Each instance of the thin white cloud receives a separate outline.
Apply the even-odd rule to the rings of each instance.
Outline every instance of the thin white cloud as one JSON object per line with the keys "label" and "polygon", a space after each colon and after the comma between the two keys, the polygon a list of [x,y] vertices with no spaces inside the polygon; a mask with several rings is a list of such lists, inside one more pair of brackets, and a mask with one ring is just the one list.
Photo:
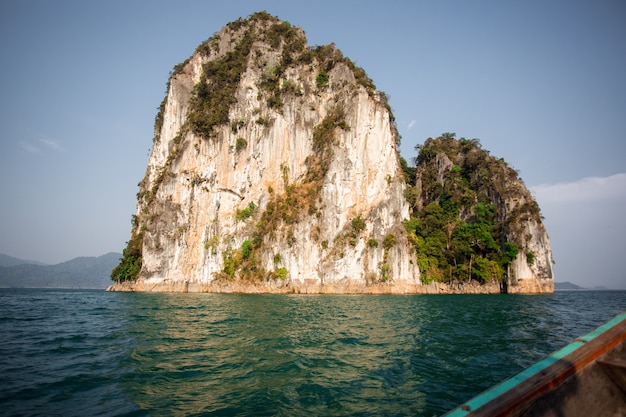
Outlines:
{"label": "thin white cloud", "polygon": [[407,130],[411,130],[412,127],[416,124],[416,120],[412,120],[408,123],[407,128]]}
{"label": "thin white cloud", "polygon": [[539,185],[531,188],[539,202],[576,202],[621,199],[626,197],[626,173],[619,173],[606,177],[591,177],[583,178],[577,181],[564,183],[546,184]]}
{"label": "thin white cloud", "polygon": [[44,137],[40,139],[40,142],[48,148],[58,152],[66,152],[66,150],[56,141],[52,139],[45,137]]}
{"label": "thin white cloud", "polygon": [[41,150],[36,146],[28,142],[22,141],[18,141],[18,146],[20,146],[25,152],[34,154],[37,153],[41,153]]}
{"label": "thin white cloud", "polygon": [[57,141],[46,137],[42,137],[37,141],[33,142],[21,140],[16,143],[21,149],[27,153],[34,154],[42,154],[46,149],[51,151],[63,153],[67,152],[65,148]]}

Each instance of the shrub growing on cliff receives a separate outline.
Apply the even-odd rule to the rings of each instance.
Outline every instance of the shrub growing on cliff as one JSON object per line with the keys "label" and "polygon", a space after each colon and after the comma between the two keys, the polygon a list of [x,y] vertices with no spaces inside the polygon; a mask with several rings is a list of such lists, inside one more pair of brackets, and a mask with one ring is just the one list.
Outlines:
{"label": "shrub growing on cliff", "polygon": [[241,151],[247,147],[248,143],[246,139],[242,137],[238,137],[236,140],[236,152],[240,152]]}
{"label": "shrub growing on cliff", "polygon": [[288,269],[283,267],[280,267],[275,270],[274,274],[273,274],[275,279],[279,279],[284,280],[286,279],[289,273]]}
{"label": "shrub growing on cliff", "polygon": [[376,248],[380,245],[379,244],[378,240],[374,238],[369,238],[367,242],[367,246],[372,248]]}
{"label": "shrub growing on cliff", "polygon": [[386,282],[390,280],[391,276],[390,275],[391,271],[391,267],[388,263],[384,262],[379,264],[380,274],[380,279],[382,282]]}
{"label": "shrub growing on cliff", "polygon": [[239,254],[235,253],[230,249],[227,249],[223,255],[223,270],[222,274],[226,279],[230,280],[234,279],[237,268],[240,263]]}
{"label": "shrub growing on cliff", "polygon": [[329,78],[327,73],[324,71],[320,71],[316,78],[316,85],[320,88],[327,86],[329,82]]}
{"label": "shrub growing on cliff", "polygon": [[351,225],[355,233],[358,234],[365,229],[366,225],[365,220],[364,221],[360,215],[351,220]]}
{"label": "shrub growing on cliff", "polygon": [[243,221],[249,218],[254,215],[257,209],[257,207],[255,203],[254,202],[250,202],[248,206],[243,209],[237,209],[235,215],[236,220],[239,221]]}
{"label": "shrub growing on cliff", "polygon": [[383,244],[384,249],[389,249],[395,245],[396,245],[397,242],[395,236],[392,234],[387,234],[384,239]]}
{"label": "shrub growing on cliff", "polygon": [[291,24],[285,21],[280,23],[274,24],[270,26],[266,34],[266,39],[267,41],[273,49],[277,49],[280,45],[283,38],[288,38],[290,33],[294,30]]}
{"label": "shrub growing on cliff", "polygon": [[242,245],[241,251],[242,255],[242,258],[245,260],[249,259],[251,254],[252,254],[253,248],[252,242],[249,240],[245,240]]}
{"label": "shrub growing on cliff", "polygon": [[518,247],[515,243],[511,242],[505,242],[504,247],[503,259],[501,261],[502,265],[506,267],[507,266],[515,259],[517,258],[519,252],[519,248]]}

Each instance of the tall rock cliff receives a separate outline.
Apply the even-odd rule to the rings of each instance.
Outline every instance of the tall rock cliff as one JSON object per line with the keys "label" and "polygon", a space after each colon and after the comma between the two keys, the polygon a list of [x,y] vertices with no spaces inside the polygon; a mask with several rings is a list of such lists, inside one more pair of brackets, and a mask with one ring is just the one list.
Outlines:
{"label": "tall rock cliff", "polygon": [[[428,196],[429,184],[444,183],[448,172],[455,172],[454,158],[435,152],[440,168],[432,182],[427,177],[426,164],[418,168],[417,181],[407,180],[407,169],[396,148],[399,138],[387,99],[361,70],[332,45],[309,48],[303,31],[264,12],[231,23],[198,47],[189,59],[175,67],[155,122],[155,137],[145,176],[141,181],[131,237],[120,264],[113,270],[111,290],[157,291],[345,293],[498,292],[502,289],[523,292],[551,292],[551,264],[547,235],[535,217],[516,230],[517,221],[508,226],[501,248],[515,240],[529,258],[479,250],[471,242],[460,253],[454,274],[441,266],[453,253],[434,259],[423,236],[428,220],[419,216],[429,198],[440,203],[440,196]],[[507,199],[503,206],[510,212],[527,203],[537,205],[528,193],[521,192],[519,199]],[[469,225],[476,209],[472,206],[457,216]],[[474,197],[473,203],[484,201],[480,191]]]}
{"label": "tall rock cliff", "polygon": [[308,48],[304,32],[263,12],[230,24],[197,48],[191,58],[175,67],[157,118],[152,152],[138,195],[138,211],[124,259],[112,276],[119,281],[112,289],[160,291],[325,292],[415,292],[420,283],[414,250],[409,246],[402,221],[408,217],[409,206],[403,195],[405,187],[396,147],[398,136],[386,97],[378,91],[362,69],[357,67],[332,45]]}

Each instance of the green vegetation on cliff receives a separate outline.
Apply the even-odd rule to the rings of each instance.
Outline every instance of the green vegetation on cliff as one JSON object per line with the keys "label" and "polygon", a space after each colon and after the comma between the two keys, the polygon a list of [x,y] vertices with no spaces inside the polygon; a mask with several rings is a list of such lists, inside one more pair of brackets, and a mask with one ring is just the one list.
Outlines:
{"label": "green vegetation on cliff", "polygon": [[132,281],[136,280],[141,270],[142,262],[142,255],[143,233],[140,233],[127,242],[127,246],[123,251],[122,257],[119,264],[115,267],[111,273],[111,279],[116,282]]}
{"label": "green vegetation on cliff", "polygon": [[200,82],[195,85],[191,102],[191,109],[188,116],[188,122],[193,132],[206,137],[211,135],[213,127],[229,123],[229,107],[236,102],[235,93],[242,74],[246,70],[253,39],[252,29],[248,29],[235,46],[234,50],[229,52],[220,59],[212,60],[204,64]]}
{"label": "green vegetation on cliff", "polygon": [[[312,66],[319,69],[315,84],[319,88],[326,88],[330,82],[329,73],[338,64],[344,64],[352,71],[357,84],[363,86],[371,96],[375,95],[376,87],[363,69],[357,66],[332,44],[307,48],[304,32],[287,22],[283,22],[265,12],[258,12],[244,20],[240,19],[225,26],[233,33],[243,31],[237,37],[234,49],[215,59],[207,61],[204,65],[200,81],[194,87],[188,119],[190,129],[195,133],[205,137],[210,137],[214,127],[229,123],[229,109],[236,101],[235,93],[242,75],[250,64],[250,58],[257,59],[261,57],[265,48],[280,52],[280,58],[275,66],[267,66],[267,61],[260,61],[255,64],[266,68],[258,86],[266,101],[268,108],[281,111],[285,96],[304,94],[292,81],[285,79],[285,71],[296,66]],[[219,35],[215,35],[198,47],[197,51],[207,57],[214,53],[219,54]],[[162,104],[154,127],[158,129],[162,124],[162,114],[165,105]],[[380,92],[378,97],[386,107],[390,110],[386,95]],[[185,63],[175,66],[174,75],[181,71]],[[392,115],[391,120],[395,130],[395,120]]]}
{"label": "green vegetation on cliff", "polygon": [[[490,156],[477,139],[455,139],[455,133],[445,133],[440,137],[426,140],[425,144],[416,146],[419,151],[414,169],[404,164],[405,177],[416,181],[406,194],[412,205],[411,219],[405,223],[409,238],[416,248],[418,261],[423,282],[437,281],[442,282],[473,280],[481,282],[492,280],[503,281],[506,277],[508,266],[518,256],[523,237],[520,222],[531,219],[541,222],[538,205],[527,193],[517,173],[503,161]],[[511,202],[515,203],[511,210]]]}

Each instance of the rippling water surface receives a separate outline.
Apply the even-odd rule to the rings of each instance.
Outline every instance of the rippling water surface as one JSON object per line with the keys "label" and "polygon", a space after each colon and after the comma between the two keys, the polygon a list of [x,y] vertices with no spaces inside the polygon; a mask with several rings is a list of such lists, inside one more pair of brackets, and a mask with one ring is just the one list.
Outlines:
{"label": "rippling water surface", "polygon": [[109,293],[98,291],[30,290],[0,290],[0,415],[117,416],[318,416],[375,416],[438,415],[539,360],[626,309],[626,292],[558,292],[552,295],[530,296],[498,295],[322,296]]}

